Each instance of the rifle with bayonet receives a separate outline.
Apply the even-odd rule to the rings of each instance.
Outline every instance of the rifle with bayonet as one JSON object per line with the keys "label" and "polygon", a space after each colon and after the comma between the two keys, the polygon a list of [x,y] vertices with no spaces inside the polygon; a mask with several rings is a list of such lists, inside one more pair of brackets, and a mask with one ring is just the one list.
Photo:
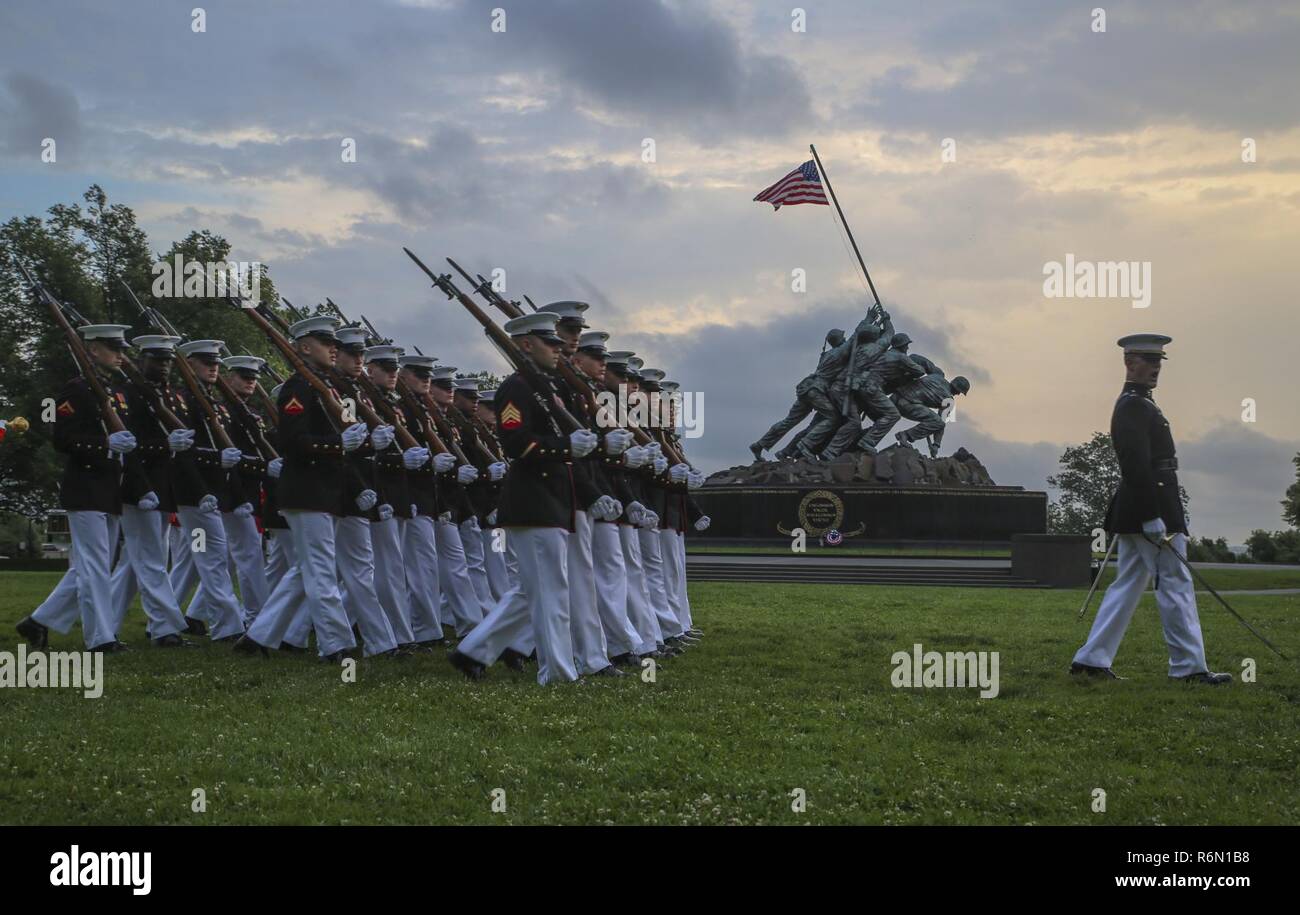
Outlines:
{"label": "rifle with bayonet", "polygon": [[564,435],[585,427],[556,400],[551,383],[544,372],[517,346],[512,338],[500,327],[473,301],[456,287],[449,274],[436,275],[413,252],[404,247],[405,254],[433,281],[434,286],[444,293],[450,299],[456,299],[480,324],[489,338],[516,368],[541,399],[549,414]]}
{"label": "rifle with bayonet", "polygon": [[[583,402],[586,408],[602,428],[612,428],[618,426],[611,415],[600,406],[596,393],[588,382],[577,373],[567,356],[561,355],[557,365],[560,375]],[[507,300],[480,274],[476,274],[478,281],[473,290],[512,319],[524,314],[518,302]],[[686,463],[685,459],[677,449],[662,435],[657,438],[629,421],[627,427],[639,445],[657,441],[667,457],[675,463]],[[449,256],[447,262],[468,281],[473,283],[468,273]],[[534,312],[539,309],[526,294],[524,299]],[[611,385],[610,390],[617,394]]]}
{"label": "rifle with bayonet", "polygon": [[57,325],[64,334],[67,343],[80,372],[90,388],[100,409],[101,419],[107,434],[126,430],[124,424],[114,408],[98,372],[96,365],[86,349],[84,342],[70,323],[61,304],[42,284],[37,282],[25,267],[19,263],[20,271],[39,299],[47,306]]}

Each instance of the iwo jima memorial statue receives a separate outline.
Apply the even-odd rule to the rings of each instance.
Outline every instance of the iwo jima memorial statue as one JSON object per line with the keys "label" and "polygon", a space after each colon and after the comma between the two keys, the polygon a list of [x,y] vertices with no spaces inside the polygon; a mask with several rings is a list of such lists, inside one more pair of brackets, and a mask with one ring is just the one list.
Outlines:
{"label": "iwo jima memorial statue", "polygon": [[[796,384],[794,405],[750,447],[755,462],[712,474],[695,498],[713,521],[704,538],[721,540],[788,539],[798,527],[811,539],[836,544],[847,540],[1008,541],[1016,534],[1043,534],[1046,523],[1046,493],[996,485],[982,463],[964,448],[941,458],[942,441],[957,398],[969,394],[970,382],[961,374],[949,378],[945,370],[913,348],[909,334],[897,332],[890,314],[883,306],[814,147],[812,159],[754,198],[775,206],[803,203],[827,204],[822,180],[848,237],[874,303],[850,334],[838,328],[828,330],[815,369]],[[796,428],[798,432],[768,461],[763,457]],[[905,419],[915,424],[896,430]]]}

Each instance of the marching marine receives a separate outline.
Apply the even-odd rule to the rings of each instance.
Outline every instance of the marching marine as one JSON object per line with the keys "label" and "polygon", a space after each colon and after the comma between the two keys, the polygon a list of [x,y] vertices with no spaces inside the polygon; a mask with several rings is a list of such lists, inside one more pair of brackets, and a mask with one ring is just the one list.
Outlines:
{"label": "marching marine", "polygon": [[1126,380],[1112,414],[1111,435],[1121,473],[1121,483],[1111,500],[1105,523],[1106,531],[1119,542],[1116,577],[1106,591],[1086,642],[1075,654],[1070,674],[1119,679],[1111,667],[1133,613],[1151,579],[1155,576],[1155,597],[1168,649],[1169,676],[1176,680],[1217,686],[1231,682],[1231,674],[1209,672],[1191,575],[1185,563],[1188,532],[1178,484],[1176,449],[1168,421],[1152,397],[1171,337],[1157,334],[1132,334],[1117,341],[1124,353]]}

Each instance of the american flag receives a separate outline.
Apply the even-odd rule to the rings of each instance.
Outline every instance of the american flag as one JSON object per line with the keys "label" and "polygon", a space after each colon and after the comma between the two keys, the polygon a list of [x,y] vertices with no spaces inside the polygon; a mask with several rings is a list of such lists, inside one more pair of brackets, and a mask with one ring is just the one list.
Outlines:
{"label": "american flag", "polygon": [[777,210],[784,204],[792,205],[805,203],[829,205],[814,160],[809,160],[777,182],[762,191],[753,199],[757,202],[769,202]]}

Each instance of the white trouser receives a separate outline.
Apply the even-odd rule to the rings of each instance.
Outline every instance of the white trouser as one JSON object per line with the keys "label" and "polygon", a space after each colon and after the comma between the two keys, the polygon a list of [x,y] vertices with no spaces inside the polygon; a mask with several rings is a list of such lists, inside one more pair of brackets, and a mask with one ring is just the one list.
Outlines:
{"label": "white trouser", "polygon": [[288,570],[289,564],[288,553],[284,547],[291,541],[291,533],[286,529],[266,528],[267,558],[265,571],[268,587],[268,593],[277,586],[281,578]]}
{"label": "white trouser", "polygon": [[1169,547],[1160,548],[1140,535],[1118,534],[1117,576],[1105,592],[1086,643],[1075,655],[1075,662],[1097,667],[1110,668],[1129,622],[1152,575],[1156,576],[1155,598],[1169,652],[1169,675],[1179,677],[1208,671],[1195,598],[1194,583],[1190,572],[1170,551],[1171,547],[1185,558],[1187,537],[1183,534],[1175,535]]}
{"label": "white trouser", "polygon": [[493,606],[510,590],[511,584],[510,574],[507,567],[505,536],[505,530],[501,528],[482,529],[480,536],[484,558],[484,564],[492,598],[491,605]]}
{"label": "white trouser", "polygon": [[484,609],[480,604],[471,581],[459,527],[451,522],[437,521],[435,538],[438,561],[438,579],[441,586],[441,594],[453,619],[457,634],[462,637],[483,619]]}
{"label": "white trouser", "polygon": [[507,535],[519,565],[519,583],[458,646],[460,652],[485,665],[493,664],[504,650],[520,642],[530,624],[534,634],[539,667],[538,682],[542,684],[577,680],[578,672],[574,665],[569,620],[567,564],[569,532],[560,528],[510,528]]}
{"label": "white trouser", "polygon": [[240,634],[245,630],[243,609],[235,596],[227,562],[228,548],[220,512],[204,512],[193,506],[179,506],[178,516],[182,526],[188,533],[187,540],[194,545],[193,531],[202,529],[204,537],[200,544],[204,549],[195,551],[191,545],[192,559],[200,581],[200,589],[192,603],[201,604],[209,613],[210,627],[209,634],[214,640]]}
{"label": "white trouser", "polygon": [[116,640],[110,588],[111,575],[110,565],[120,526],[119,517],[102,512],[88,511],[68,511],[67,517],[71,539],[68,571],[55,589],[31,615],[34,620],[65,635],[79,616],[86,646],[91,648]]}
{"label": "white trouser", "polygon": [[247,615],[246,623],[256,615],[266,603],[269,592],[261,534],[258,530],[256,520],[252,515],[240,516],[228,511],[222,514],[222,523],[226,533],[229,553],[240,588],[240,598]]}
{"label": "white trouser", "polygon": [[375,588],[381,606],[398,645],[405,645],[415,641],[411,626],[409,603],[406,587],[406,571],[403,560],[400,519],[393,517],[385,521],[372,522],[370,526],[371,541],[373,545],[375,572]]}
{"label": "white trouser", "polygon": [[278,549],[285,563],[285,570],[274,586],[262,610],[247,630],[249,638],[269,648],[277,649],[285,642],[300,648],[306,648],[311,626],[310,614],[303,609],[304,591],[291,531],[285,528],[277,532]]}
{"label": "white trouser", "polygon": [[661,529],[658,534],[663,571],[666,586],[665,593],[669,610],[672,617],[670,624],[661,626],[666,637],[680,637],[688,627],[684,624],[685,614],[681,601],[682,581],[685,572],[679,565],[682,559],[677,547],[680,534],[672,529]]}
{"label": "white trouser", "polygon": [[460,524],[459,528],[461,541],[472,586],[481,612],[480,619],[492,609],[495,603],[493,599],[486,569],[481,527],[476,518],[471,517]]}
{"label": "white trouser", "polygon": [[335,528],[333,516],[323,512],[281,509],[290,527],[296,563],[284,577],[250,630],[249,637],[265,647],[276,648],[283,641],[293,614],[299,603],[306,605],[320,655],[327,656],[356,646],[339,591],[335,559]]}
{"label": "white trouser", "polygon": [[434,519],[428,516],[421,515],[411,519],[404,519],[401,524],[403,539],[402,549],[405,566],[406,583],[412,632],[416,643],[444,639],[444,633],[439,609],[440,599],[440,585]]}
{"label": "white trouser", "polygon": [[335,554],[338,576],[342,586],[342,598],[350,619],[354,618],[361,633],[364,655],[368,657],[396,649],[397,641],[375,588],[375,561],[371,538],[370,522],[364,517],[342,517],[335,520]]}
{"label": "white trouser", "polygon": [[593,522],[592,556],[597,608],[610,656],[616,656],[636,651],[642,641],[627,616],[628,584],[626,567],[619,535],[619,524],[605,522]]}
{"label": "white trouser", "polygon": [[684,533],[677,536],[677,553],[679,558],[680,580],[680,604],[684,614],[682,621],[685,630],[694,629],[690,603],[687,578],[686,549],[686,537]]}
{"label": "white trouser", "polygon": [[676,618],[669,607],[664,565],[660,549],[659,530],[640,529],[638,532],[641,549],[643,578],[645,582],[647,599],[656,616],[662,639],[674,635],[677,624]]}
{"label": "white trouser", "polygon": [[[201,595],[197,592],[191,596],[191,593],[199,583],[198,572],[193,560],[191,533],[180,520],[178,511],[178,525],[169,527],[168,543],[171,555],[170,584],[184,615],[196,619],[207,620],[206,610],[202,605]],[[191,598],[187,607],[186,597]]]}
{"label": "white trouser", "polygon": [[124,540],[124,551],[112,573],[110,589],[113,612],[113,632],[119,632],[131,601],[138,590],[147,622],[147,633],[154,639],[183,632],[186,625],[171,587],[165,564],[167,555],[166,518],[161,512],[154,510],[146,511],[124,503],[120,522]]}
{"label": "white trouser", "polygon": [[569,607],[569,621],[576,666],[581,674],[590,674],[609,666],[608,649],[596,603],[596,589],[592,553],[593,522],[586,511],[576,510],[574,514],[575,532],[568,537],[567,551]]}
{"label": "white trouser", "polygon": [[618,529],[625,562],[627,589],[627,616],[640,640],[635,650],[637,654],[645,654],[654,651],[663,640],[658,621],[648,599],[638,529],[633,525],[619,524]]}

